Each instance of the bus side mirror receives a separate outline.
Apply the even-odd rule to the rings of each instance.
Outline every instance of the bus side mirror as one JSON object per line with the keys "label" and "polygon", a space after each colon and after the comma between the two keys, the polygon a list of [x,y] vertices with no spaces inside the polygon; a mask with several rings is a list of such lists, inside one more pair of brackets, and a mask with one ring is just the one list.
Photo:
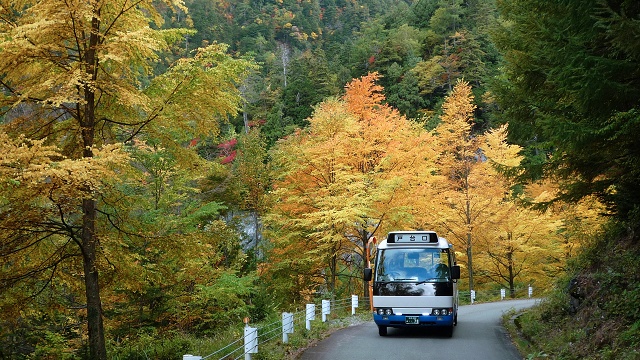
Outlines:
{"label": "bus side mirror", "polygon": [[458,265],[453,265],[451,268],[451,278],[455,280],[456,279],[460,279],[461,275],[460,266]]}
{"label": "bus side mirror", "polygon": [[363,277],[364,281],[371,281],[372,277],[372,269],[370,268],[365,268],[364,271]]}

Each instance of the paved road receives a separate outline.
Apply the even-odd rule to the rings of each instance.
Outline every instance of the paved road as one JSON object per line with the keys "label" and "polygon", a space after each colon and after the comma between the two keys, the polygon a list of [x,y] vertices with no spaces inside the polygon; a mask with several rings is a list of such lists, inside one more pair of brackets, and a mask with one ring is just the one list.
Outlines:
{"label": "paved road", "polygon": [[397,329],[389,328],[387,337],[380,337],[376,326],[373,321],[339,330],[317,345],[305,351],[299,359],[304,360],[389,360],[396,359],[411,360],[416,359],[441,360],[513,360],[521,358],[500,323],[501,315],[511,309],[520,309],[532,306],[537,300],[511,300],[499,302],[464,306],[459,308],[458,323],[452,338],[445,337],[432,330]]}

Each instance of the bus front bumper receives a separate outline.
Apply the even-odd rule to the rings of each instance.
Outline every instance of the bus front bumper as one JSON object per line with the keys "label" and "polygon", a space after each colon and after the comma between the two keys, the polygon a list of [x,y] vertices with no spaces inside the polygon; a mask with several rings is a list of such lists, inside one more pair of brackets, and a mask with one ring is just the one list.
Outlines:
{"label": "bus front bumper", "polygon": [[421,327],[450,326],[454,326],[454,316],[452,315],[441,316],[429,315],[413,315],[409,314],[405,315],[379,315],[374,312],[373,317],[374,321],[378,326],[382,326],[398,328],[405,327]]}

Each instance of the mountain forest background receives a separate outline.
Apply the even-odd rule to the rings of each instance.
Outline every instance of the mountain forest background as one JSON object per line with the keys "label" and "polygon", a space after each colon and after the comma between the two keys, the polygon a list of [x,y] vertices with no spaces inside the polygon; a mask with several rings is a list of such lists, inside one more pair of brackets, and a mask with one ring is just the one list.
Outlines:
{"label": "mountain forest background", "polygon": [[[640,224],[640,3],[634,0],[562,1],[522,0],[90,0],[0,1],[0,299],[0,357],[9,359],[56,358],[79,359],[146,358],[141,345],[155,349],[154,358],[177,358],[193,347],[194,339],[212,338],[248,318],[257,321],[317,299],[367,295],[362,279],[365,254],[392,229],[433,229],[453,243],[463,274],[459,288],[476,291],[480,300],[495,300],[503,287],[510,297],[525,297],[529,286],[546,299],[542,307],[527,314],[523,330],[539,355],[565,359],[592,358],[637,359],[640,346],[640,286],[638,232]],[[161,343],[180,344],[166,350]]]}

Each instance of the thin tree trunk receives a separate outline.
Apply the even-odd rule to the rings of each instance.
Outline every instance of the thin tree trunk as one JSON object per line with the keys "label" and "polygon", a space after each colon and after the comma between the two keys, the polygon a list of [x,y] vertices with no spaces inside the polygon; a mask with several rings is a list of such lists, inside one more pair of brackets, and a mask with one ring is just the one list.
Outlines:
{"label": "thin tree trunk", "polygon": [[515,277],[513,269],[513,252],[509,251],[507,256],[508,260],[509,283],[510,289],[510,295],[511,299],[516,297],[515,290],[515,281],[514,277]]}
{"label": "thin tree trunk", "polygon": [[467,255],[468,267],[469,287],[469,291],[474,290],[473,269],[472,245],[472,236],[470,232],[468,232],[467,235]]}
{"label": "thin tree trunk", "polygon": [[337,278],[337,273],[338,261],[337,256],[335,251],[333,256],[332,254],[331,261],[331,285],[330,283],[331,300],[335,299],[336,286]]}
{"label": "thin tree trunk", "polygon": [[106,351],[99,284],[98,271],[96,264],[96,257],[98,244],[95,233],[96,201],[91,199],[83,199],[83,227],[82,236],[83,258],[86,297],[87,305],[87,315],[90,359],[107,360]]}
{"label": "thin tree trunk", "polygon": [[471,226],[473,220],[471,213],[471,202],[469,192],[470,185],[469,184],[469,171],[467,170],[465,181],[466,203],[466,207],[465,211],[467,226],[467,257],[468,263],[469,285],[469,291],[474,290],[473,267],[472,237]]}
{"label": "thin tree trunk", "polygon": [[[87,316],[89,343],[90,359],[107,360],[100,293],[98,270],[96,262],[98,245],[98,240],[95,233],[96,209],[96,200],[91,198],[84,198],[82,208],[83,213],[82,234],[82,249],[85,285],[85,290],[87,305]],[[88,158],[94,157],[92,148],[94,144],[95,128],[95,108],[96,104],[94,83],[84,84],[84,113],[81,119],[83,146],[83,157]],[[92,32],[89,39],[89,45],[85,54],[85,71],[91,80],[95,82],[97,75],[97,47],[99,42],[100,18],[100,9],[97,3],[92,21]]]}
{"label": "thin tree trunk", "polygon": [[[514,266],[514,262],[513,258],[514,250],[512,246],[509,246],[507,250],[508,269],[509,275],[510,294],[511,298],[515,298],[515,283]],[[512,238],[512,233],[508,233],[508,238],[509,244],[511,244]]]}

